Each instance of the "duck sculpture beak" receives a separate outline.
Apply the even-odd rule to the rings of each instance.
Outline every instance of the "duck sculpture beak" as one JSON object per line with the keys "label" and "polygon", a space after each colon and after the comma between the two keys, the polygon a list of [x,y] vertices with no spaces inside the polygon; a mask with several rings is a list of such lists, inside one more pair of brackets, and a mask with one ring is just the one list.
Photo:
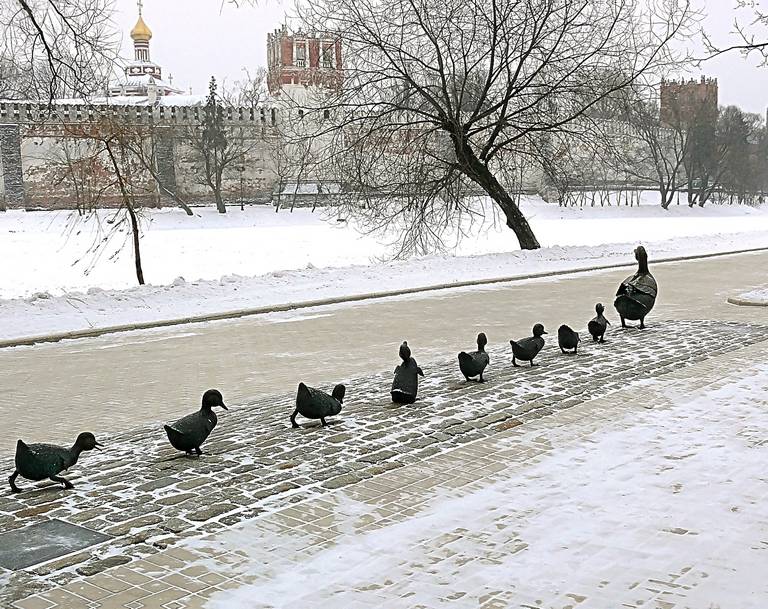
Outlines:
{"label": "duck sculpture beak", "polygon": [[223,403],[220,404],[220,405],[223,409],[228,411],[229,410],[227,406]]}
{"label": "duck sculpture beak", "polygon": [[97,450],[101,450],[101,447],[105,446],[97,441],[96,441],[94,446]]}

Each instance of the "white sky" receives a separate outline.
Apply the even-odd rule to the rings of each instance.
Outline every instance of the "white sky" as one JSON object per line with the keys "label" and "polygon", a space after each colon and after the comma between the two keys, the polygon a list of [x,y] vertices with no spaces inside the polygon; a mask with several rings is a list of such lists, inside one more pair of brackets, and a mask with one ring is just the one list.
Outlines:
{"label": "white sky", "polygon": [[[244,78],[244,67],[252,71],[266,63],[266,35],[283,23],[285,12],[293,6],[292,0],[259,0],[258,6],[242,6],[238,8],[221,0],[144,0],[144,18],[153,33],[150,49],[152,59],[163,67],[165,78],[172,73],[175,85],[186,90],[191,86],[194,93],[205,94],[210,75],[229,83]],[[721,105],[735,104],[746,110],[764,115],[768,104],[768,67],[758,68],[756,59],[745,60],[736,52],[705,63],[693,76],[704,74],[718,78]],[[707,14],[703,26],[719,41],[727,42],[736,13],[734,0],[697,0]],[[123,53],[128,57],[133,57],[132,42],[128,33],[135,23],[137,12],[135,0],[116,0],[115,22],[123,32]],[[767,9],[768,0],[759,0]]]}

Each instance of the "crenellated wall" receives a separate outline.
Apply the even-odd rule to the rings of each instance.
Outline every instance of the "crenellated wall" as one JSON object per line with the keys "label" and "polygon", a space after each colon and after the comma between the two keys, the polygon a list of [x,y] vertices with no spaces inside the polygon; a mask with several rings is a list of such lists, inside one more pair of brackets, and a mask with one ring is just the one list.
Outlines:
{"label": "crenellated wall", "polygon": [[[95,154],[101,137],[111,130],[131,133],[133,137],[145,140],[157,181],[150,171],[137,162],[131,164],[131,182],[136,199],[144,206],[173,205],[176,197],[190,204],[212,201],[212,192],[203,182],[203,158],[192,143],[198,137],[203,111],[202,106],[83,104],[58,103],[52,107],[42,104],[0,102],[0,203],[10,208],[74,208],[98,193],[100,205],[118,204],[121,197],[116,185],[108,186],[115,180],[107,154]],[[272,158],[278,114],[274,107],[256,108],[226,108],[224,115],[225,124],[243,155],[224,172],[222,188],[225,201],[269,201],[276,179]]]}

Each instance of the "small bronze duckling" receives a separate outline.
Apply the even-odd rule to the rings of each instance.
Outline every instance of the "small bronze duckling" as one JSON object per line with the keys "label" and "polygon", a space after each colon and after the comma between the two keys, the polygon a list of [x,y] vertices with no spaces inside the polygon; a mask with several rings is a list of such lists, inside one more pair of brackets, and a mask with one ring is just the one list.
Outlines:
{"label": "small bronze duckling", "polygon": [[531,367],[535,366],[533,360],[538,354],[544,346],[545,342],[541,335],[547,334],[542,324],[538,323],[534,325],[532,330],[533,336],[524,338],[517,341],[510,340],[513,352],[513,366],[519,367],[515,360],[517,359],[530,362]]}
{"label": "small bronze duckling", "polygon": [[572,350],[573,354],[577,354],[578,345],[580,341],[580,338],[578,333],[568,326],[564,324],[559,327],[558,332],[558,343],[563,354],[565,354]]}
{"label": "small bronze duckling", "polygon": [[596,317],[588,322],[588,330],[593,339],[594,342],[605,343],[604,336],[607,330],[607,326],[611,323],[603,316],[604,306],[600,303],[595,304]]}
{"label": "small bronze duckling", "polygon": [[177,449],[191,455],[193,451],[199,456],[203,453],[200,448],[217,424],[218,418],[212,408],[219,406],[225,410],[229,410],[224,403],[222,394],[217,389],[209,389],[203,394],[201,410],[186,416],[171,424],[163,426],[172,446]]}
{"label": "small bronze duckling", "polygon": [[50,444],[37,443],[28,445],[18,439],[15,457],[15,472],[8,478],[12,492],[17,493],[22,491],[15,483],[16,478],[20,475],[25,478],[34,481],[49,479],[55,482],[63,484],[65,489],[70,489],[74,488],[73,484],[58,474],[76,464],[81,453],[95,449],[100,449],[103,445],[97,442],[93,434],[89,432],[85,432],[78,435],[74,445],[70,449]]}
{"label": "small bronze duckling", "polygon": [[474,377],[480,377],[476,380],[481,383],[485,382],[483,375],[484,370],[489,364],[489,356],[485,349],[488,341],[484,332],[477,335],[477,350],[469,353],[463,351],[458,354],[458,358],[460,370],[467,382]]}
{"label": "small bronze duckling", "polygon": [[394,378],[391,390],[391,398],[394,403],[403,404],[413,404],[416,400],[418,389],[418,376],[424,376],[422,369],[417,365],[416,361],[412,356],[407,341],[403,341],[399,348],[399,355],[403,362],[394,369]]}
{"label": "small bronze duckling", "polygon": [[299,413],[306,418],[313,419],[320,419],[322,427],[327,425],[325,418],[329,416],[337,415],[341,412],[346,390],[344,384],[337,384],[330,395],[322,391],[308,386],[301,382],[298,386],[295,409],[290,418],[293,429],[300,427],[296,422],[296,417]]}

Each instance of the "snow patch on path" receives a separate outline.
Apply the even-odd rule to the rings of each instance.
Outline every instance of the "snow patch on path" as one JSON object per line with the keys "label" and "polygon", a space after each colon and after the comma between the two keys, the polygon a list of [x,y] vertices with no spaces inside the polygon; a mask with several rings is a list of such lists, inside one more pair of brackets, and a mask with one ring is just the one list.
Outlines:
{"label": "snow patch on path", "polygon": [[736,304],[744,304],[768,306],[768,286],[765,286],[748,291],[735,296]]}

